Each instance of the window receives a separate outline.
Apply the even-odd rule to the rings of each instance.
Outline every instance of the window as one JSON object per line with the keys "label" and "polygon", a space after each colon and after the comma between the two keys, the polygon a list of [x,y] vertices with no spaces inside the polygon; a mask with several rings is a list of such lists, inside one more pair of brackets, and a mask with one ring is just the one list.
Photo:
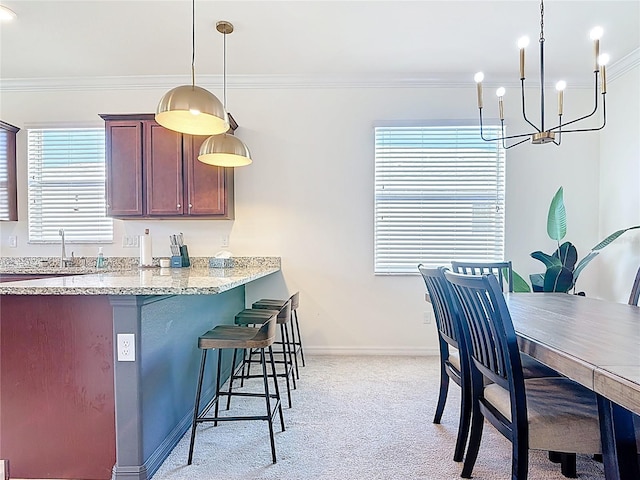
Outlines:
{"label": "window", "polygon": [[112,219],[105,216],[105,144],[103,128],[79,128],[75,129],[28,129],[28,203],[29,243],[60,242],[59,230],[64,228],[66,241],[80,243],[109,242],[113,241],[113,230]]}
{"label": "window", "polygon": [[[505,152],[499,142],[484,142],[480,137],[478,126],[400,126],[396,127],[376,127],[375,132],[375,274],[416,273],[419,262],[431,266],[448,265],[452,260],[483,261],[496,261],[504,259],[504,192]],[[485,136],[499,136],[499,127],[485,127]]]}

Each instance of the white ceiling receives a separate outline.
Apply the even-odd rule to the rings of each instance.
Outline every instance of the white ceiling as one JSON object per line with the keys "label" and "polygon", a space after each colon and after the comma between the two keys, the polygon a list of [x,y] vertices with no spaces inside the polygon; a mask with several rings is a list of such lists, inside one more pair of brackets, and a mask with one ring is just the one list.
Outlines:
{"label": "white ceiling", "polygon": [[[531,45],[527,52],[528,77],[538,77],[538,39],[540,31],[539,0],[357,1],[214,1],[196,0],[196,75],[222,75],[223,35],[214,30],[216,21],[225,19],[235,24],[235,32],[227,37],[227,78],[247,76],[374,77],[471,80],[474,72],[484,69],[488,82],[493,77],[518,79],[517,37],[530,35]],[[64,1],[0,0],[19,15],[17,21],[0,25],[0,80],[70,77],[170,76],[182,75],[189,80],[191,57],[191,1],[111,0]],[[614,63],[640,47],[640,0],[548,0],[545,4],[545,58],[547,78],[557,76],[589,83],[592,76],[593,48],[587,32],[595,25],[603,26],[602,51],[608,51]]]}

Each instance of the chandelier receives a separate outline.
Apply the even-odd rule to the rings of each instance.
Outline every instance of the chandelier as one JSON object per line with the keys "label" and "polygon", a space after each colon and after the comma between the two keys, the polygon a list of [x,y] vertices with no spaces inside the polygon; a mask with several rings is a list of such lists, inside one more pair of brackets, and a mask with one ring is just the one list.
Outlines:
{"label": "chandelier", "polygon": [[[540,61],[540,124],[536,125],[527,117],[525,105],[525,50],[529,42],[528,37],[522,37],[518,42],[520,53],[520,74],[522,113],[524,120],[534,129],[526,133],[506,136],[504,129],[504,108],[503,97],[505,93],[505,88],[501,87],[496,90],[501,128],[501,136],[493,138],[486,138],[483,131],[483,93],[482,82],[485,75],[481,72],[476,73],[474,79],[477,85],[477,97],[480,122],[481,138],[486,141],[500,141],[505,149],[508,149],[526,142],[530,139],[532,144],[541,144],[552,143],[560,146],[562,133],[597,131],[603,129],[606,123],[606,73],[605,66],[609,60],[609,55],[600,53],[600,41],[603,31],[600,27],[593,28],[589,34],[594,43],[595,60],[594,65],[594,107],[590,113],[569,121],[563,121],[564,93],[566,82],[561,80],[557,82],[556,87],[558,98],[558,117],[557,124],[551,128],[545,127],[545,100],[544,95],[545,79],[544,56],[544,0],[540,1],[540,35],[539,39]],[[596,114],[599,108],[598,95],[599,76],[600,78],[600,93],[602,97],[602,124],[595,128],[578,128],[566,129],[565,127],[575,124]],[[508,141],[512,142],[507,146]]]}

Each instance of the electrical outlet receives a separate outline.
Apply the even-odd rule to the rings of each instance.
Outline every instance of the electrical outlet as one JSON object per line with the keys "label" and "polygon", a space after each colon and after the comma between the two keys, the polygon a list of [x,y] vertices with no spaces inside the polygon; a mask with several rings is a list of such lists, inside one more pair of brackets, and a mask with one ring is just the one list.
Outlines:
{"label": "electrical outlet", "polygon": [[134,235],[123,235],[122,240],[122,247],[125,248],[138,248],[139,246],[139,237]]}
{"label": "electrical outlet", "polygon": [[229,245],[229,235],[222,235],[220,239],[220,246],[223,247],[228,247]]}
{"label": "electrical outlet", "polygon": [[17,246],[17,236],[10,236],[8,237],[9,243],[9,247],[12,248],[16,248]]}
{"label": "electrical outlet", "polygon": [[135,334],[131,333],[124,333],[122,334],[117,334],[117,360],[124,362],[126,361],[131,362],[135,362]]}
{"label": "electrical outlet", "polygon": [[423,314],[423,324],[431,324],[432,320],[431,319],[431,312],[429,311],[424,311]]}

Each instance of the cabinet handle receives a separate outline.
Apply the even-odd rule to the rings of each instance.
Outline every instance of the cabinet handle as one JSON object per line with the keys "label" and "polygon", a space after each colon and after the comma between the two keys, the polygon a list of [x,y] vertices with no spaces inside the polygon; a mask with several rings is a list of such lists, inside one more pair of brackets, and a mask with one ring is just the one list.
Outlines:
{"label": "cabinet handle", "polygon": [[181,208],[181,204],[177,204],[177,209],[180,209]]}

